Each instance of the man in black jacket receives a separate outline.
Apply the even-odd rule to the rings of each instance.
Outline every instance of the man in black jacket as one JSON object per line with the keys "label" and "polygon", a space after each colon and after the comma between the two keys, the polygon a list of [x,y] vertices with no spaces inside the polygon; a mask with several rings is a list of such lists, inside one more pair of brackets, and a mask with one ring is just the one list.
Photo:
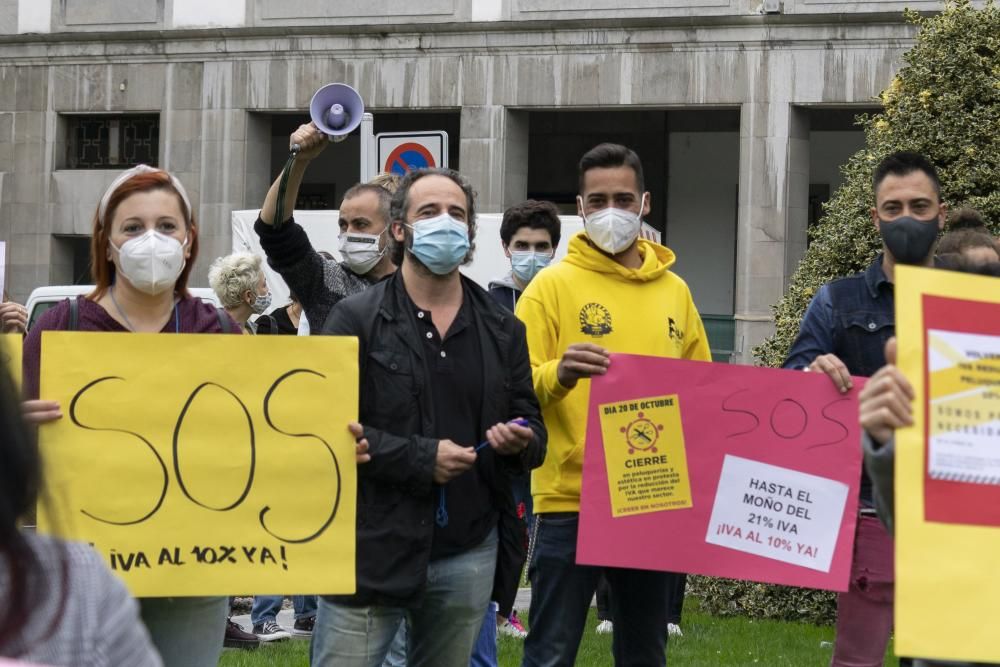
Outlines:
{"label": "man in black jacket", "polygon": [[410,619],[408,666],[466,667],[490,596],[497,550],[497,523],[506,475],[538,467],[545,456],[546,435],[533,387],[523,324],[457,270],[471,258],[475,233],[474,195],[468,182],[454,171],[434,169],[410,172],[393,198],[391,213],[394,262],[402,268],[389,278],[337,304],[324,325],[323,334],[358,336],[361,368],[360,423],[350,426],[356,437],[368,439],[371,461],[358,469],[357,593],[351,596],[326,597],[321,601],[312,647],[312,665],[380,666],[401,617]]}

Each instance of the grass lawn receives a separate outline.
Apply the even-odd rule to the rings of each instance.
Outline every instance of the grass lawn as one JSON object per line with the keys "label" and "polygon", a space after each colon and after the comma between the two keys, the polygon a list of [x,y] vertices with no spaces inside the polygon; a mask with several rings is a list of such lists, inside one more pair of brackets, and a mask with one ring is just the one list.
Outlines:
{"label": "grass lawn", "polygon": [[[753,621],[743,618],[718,618],[698,612],[696,600],[691,599],[685,606],[683,627],[684,637],[671,640],[668,650],[668,664],[672,666],[699,667],[827,667],[831,656],[831,647],[821,647],[821,642],[833,642],[833,628],[821,628],[803,624],[768,621]],[[226,650],[219,667],[308,667],[308,641],[291,640],[250,652]],[[597,619],[592,609],[577,659],[577,665],[585,667],[602,667],[612,664],[610,651],[611,635],[596,635],[595,630]],[[504,667],[518,667],[522,656],[523,642],[501,636],[499,643],[499,666]],[[890,646],[885,665],[891,667],[899,666]]]}

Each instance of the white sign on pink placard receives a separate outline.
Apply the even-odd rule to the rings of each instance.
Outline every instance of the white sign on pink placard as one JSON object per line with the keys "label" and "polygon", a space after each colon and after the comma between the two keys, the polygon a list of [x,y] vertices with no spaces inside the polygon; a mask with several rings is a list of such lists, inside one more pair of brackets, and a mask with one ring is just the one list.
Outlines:
{"label": "white sign on pink placard", "polygon": [[828,573],[838,537],[838,522],[843,513],[849,489],[848,485],[834,480],[726,454],[706,537],[706,542]]}

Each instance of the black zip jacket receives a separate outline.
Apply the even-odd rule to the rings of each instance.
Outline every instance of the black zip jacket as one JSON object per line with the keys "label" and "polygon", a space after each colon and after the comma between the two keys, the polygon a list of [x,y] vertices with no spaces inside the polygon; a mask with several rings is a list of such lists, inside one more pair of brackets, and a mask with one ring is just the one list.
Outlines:
{"label": "black zip jacket", "polygon": [[[420,335],[399,271],[364,292],[340,301],[331,312],[322,330],[323,334],[356,336],[359,340],[360,374],[359,421],[363,424],[372,460],[358,467],[357,528],[357,592],[350,596],[329,596],[330,601],[350,605],[409,606],[418,603],[424,587],[434,531],[434,513],[437,496],[433,482],[438,439],[421,435],[435,432],[434,411],[427,383],[430,376],[424,357]],[[520,417],[528,419],[536,438],[517,456],[498,456],[488,447],[480,451],[476,465],[481,467],[479,478],[491,486],[493,509],[498,515],[503,505],[502,484],[510,483],[504,472],[521,473],[539,466],[545,457],[547,435],[534,391],[523,322],[496,304],[486,291],[463,276],[464,298],[469,299],[482,354],[483,400],[479,424],[490,425]]]}

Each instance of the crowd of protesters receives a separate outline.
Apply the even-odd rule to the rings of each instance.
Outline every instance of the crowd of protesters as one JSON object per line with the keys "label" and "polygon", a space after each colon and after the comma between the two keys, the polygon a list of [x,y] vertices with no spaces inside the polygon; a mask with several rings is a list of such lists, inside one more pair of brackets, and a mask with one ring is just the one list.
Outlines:
{"label": "crowd of protesters", "polygon": [[[614,351],[710,362],[708,339],[687,284],[672,270],[674,252],[639,235],[642,221],[653,205],[638,154],[622,145],[600,143],[579,159],[577,208],[585,229],[569,240],[566,257],[553,262],[562,235],[558,211],[552,203],[528,200],[505,211],[499,233],[511,270],[484,289],[458,271],[475,252],[477,221],[473,185],[455,170],[426,169],[355,185],[345,193],[339,212],[341,262],[315,248],[291,214],[305,170],[329,143],[311,123],[291,135],[299,156],[269,190],[255,225],[267,262],[292,290],[291,302],[273,308],[260,257],[241,253],[214,260],[208,276],[222,309],[190,296],[187,282],[198,253],[198,224],[182,183],[166,171],[140,166],[119,175],[96,204],[91,245],[94,291],[49,309],[26,333],[22,407],[5,373],[0,379],[0,618],[0,655],[57,665],[151,665],[215,667],[224,644],[245,649],[295,636],[310,637],[312,665],[496,666],[498,633],[524,639],[524,667],[574,665],[592,600],[597,591],[601,632],[610,632],[615,665],[665,665],[669,636],[679,636],[685,574],[576,564],[576,551],[590,378],[608,373]],[[65,407],[40,393],[41,335],[46,330],[163,333],[351,335],[359,340],[360,398],[358,421],[345,426],[357,441],[357,590],[351,595],[294,596],[294,624],[280,626],[281,595],[254,598],[249,629],[231,621],[231,601],[223,597],[132,598],[88,547],[19,529],[19,522],[46,490],[31,427],[61,419]],[[892,430],[907,425],[912,389],[894,366],[894,267],[903,263],[997,274],[1000,250],[976,211],[958,210],[939,244],[948,215],[934,166],[919,154],[896,153],[875,169],[872,219],[884,247],[865,272],[824,285],[813,298],[784,366],[827,375],[845,393],[853,376],[873,376],[861,398],[864,450],[871,475],[862,479],[851,587],[840,596],[833,666],[881,665],[892,627]],[[25,332],[24,307],[5,301],[0,307],[3,332]],[[532,591],[527,630],[513,607],[524,569]],[[600,315],[581,326],[583,308]]]}

